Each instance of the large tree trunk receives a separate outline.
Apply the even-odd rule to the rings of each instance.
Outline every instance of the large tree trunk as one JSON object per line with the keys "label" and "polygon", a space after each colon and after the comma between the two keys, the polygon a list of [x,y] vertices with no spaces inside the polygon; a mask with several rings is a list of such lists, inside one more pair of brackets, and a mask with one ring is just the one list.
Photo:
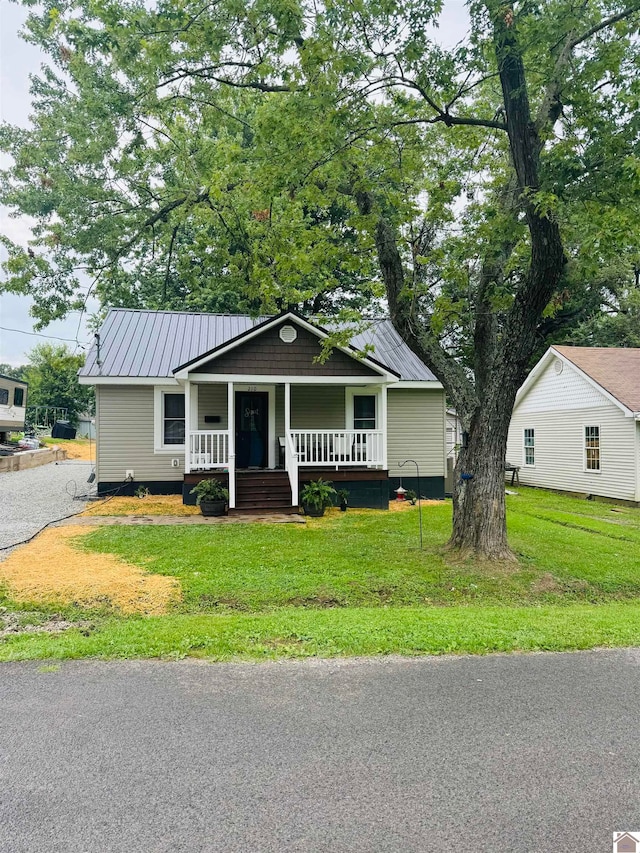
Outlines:
{"label": "large tree trunk", "polygon": [[505,495],[505,452],[514,392],[498,399],[495,406],[479,407],[465,435],[466,441],[460,452],[454,474],[453,499],[453,528],[449,546],[463,553],[471,553],[482,558],[497,560],[514,559],[507,542]]}

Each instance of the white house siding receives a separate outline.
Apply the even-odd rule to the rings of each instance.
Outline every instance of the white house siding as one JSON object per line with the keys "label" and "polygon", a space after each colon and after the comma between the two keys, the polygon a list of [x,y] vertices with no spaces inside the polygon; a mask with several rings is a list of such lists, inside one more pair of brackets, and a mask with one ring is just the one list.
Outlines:
{"label": "white house siding", "polygon": [[407,467],[399,470],[398,463],[410,457],[419,463],[421,477],[445,477],[444,449],[445,433],[445,396],[443,390],[407,389],[390,389],[388,391],[388,443],[388,469],[391,476],[411,476],[415,473]]}
{"label": "white house siding", "polygon": [[[602,394],[565,364],[561,374],[555,374],[553,362],[543,373],[524,399],[515,407],[509,431],[507,450],[507,462],[521,466],[519,474],[521,484],[568,491],[572,491],[627,500],[637,500],[637,450],[636,423]],[[600,426],[600,472],[586,471],[584,457],[584,426]],[[535,429],[535,467],[524,466],[523,431],[529,428]]]}
{"label": "white house siding", "polygon": [[[184,472],[184,453],[176,450],[159,454],[154,453],[154,390],[152,386],[117,386],[97,385],[96,390],[96,420],[98,436],[97,443],[97,478],[99,482],[120,483],[125,479],[126,470],[133,470],[135,482],[157,481],[182,481]],[[179,467],[171,467],[172,458],[179,458]]]}

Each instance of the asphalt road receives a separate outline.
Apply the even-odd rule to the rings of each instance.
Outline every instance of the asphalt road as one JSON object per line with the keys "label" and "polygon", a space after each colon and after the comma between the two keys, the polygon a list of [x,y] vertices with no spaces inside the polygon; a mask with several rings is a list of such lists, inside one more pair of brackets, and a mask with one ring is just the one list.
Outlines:
{"label": "asphalt road", "polygon": [[14,853],[198,851],[368,851],[439,851],[611,852],[613,830],[640,830],[640,649],[570,654],[221,665],[192,662],[68,662],[52,673],[37,663],[0,665],[0,850]]}
{"label": "asphalt road", "polygon": [[[87,480],[92,468],[91,463],[74,460],[48,464],[36,468],[0,474],[0,547],[7,547],[19,542],[38,532],[46,523],[83,510],[87,502],[77,499],[91,490]],[[0,552],[0,560],[3,556],[6,552]]]}

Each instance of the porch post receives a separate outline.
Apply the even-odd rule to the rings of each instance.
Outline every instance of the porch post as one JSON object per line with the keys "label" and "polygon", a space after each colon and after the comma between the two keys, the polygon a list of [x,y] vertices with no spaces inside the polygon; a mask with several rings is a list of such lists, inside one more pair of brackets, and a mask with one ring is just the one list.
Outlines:
{"label": "porch post", "polygon": [[191,384],[189,378],[185,382],[185,399],[184,403],[185,409],[185,457],[184,468],[185,474],[190,473],[191,465],[191,440],[190,436],[191,426]]}
{"label": "porch post", "polygon": [[291,385],[288,381],[285,385],[285,397],[284,401],[285,407],[284,415],[285,437],[285,465],[289,478],[291,488],[292,500],[292,506],[298,506],[299,497],[298,493],[299,485],[299,476],[298,471],[297,456],[290,454],[291,407]]}
{"label": "porch post", "polygon": [[291,397],[290,395],[291,385],[288,381],[283,388],[285,388],[284,405],[284,416],[285,436],[285,440],[288,440],[288,435],[291,428]]}
{"label": "porch post", "polygon": [[229,508],[234,510],[236,503],[235,462],[235,434],[234,411],[234,382],[228,382],[228,415],[227,419],[228,431],[228,479],[229,501]]}
{"label": "porch post", "polygon": [[384,471],[388,469],[387,449],[388,445],[387,428],[387,387],[386,383],[382,385],[380,397],[381,405],[380,407],[381,413],[382,447],[382,467]]}

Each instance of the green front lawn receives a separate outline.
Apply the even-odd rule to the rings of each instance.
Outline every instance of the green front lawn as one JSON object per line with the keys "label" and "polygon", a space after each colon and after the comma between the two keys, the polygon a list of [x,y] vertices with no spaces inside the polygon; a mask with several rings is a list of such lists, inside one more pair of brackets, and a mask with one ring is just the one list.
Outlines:
{"label": "green front lawn", "polygon": [[81,540],[84,548],[118,555],[150,572],[178,577],[184,598],[168,616],[150,618],[94,617],[92,630],[5,639],[0,646],[0,658],[41,657],[200,655],[217,659],[346,654],[476,652],[640,644],[640,511],[521,488],[519,495],[508,498],[510,542],[520,559],[519,565],[452,564],[443,547],[451,528],[449,503],[423,507],[424,551],[418,548],[418,508],[399,512],[351,511],[301,525],[221,525],[209,527],[102,527]]}
{"label": "green front lawn", "polygon": [[323,519],[310,521],[307,525],[221,525],[214,527],[103,527],[83,541],[86,548],[116,554],[152,572],[179,577],[183,591],[182,612],[259,611],[276,607],[389,607],[480,603],[519,605],[576,601],[596,603],[619,598],[640,597],[640,512],[561,497],[553,509],[554,496],[529,490],[509,500],[510,542],[520,557],[519,566],[480,566],[472,562],[451,564],[443,548],[451,526],[451,504],[423,507],[424,551],[418,549],[418,509],[386,513],[367,511],[332,512]]}

